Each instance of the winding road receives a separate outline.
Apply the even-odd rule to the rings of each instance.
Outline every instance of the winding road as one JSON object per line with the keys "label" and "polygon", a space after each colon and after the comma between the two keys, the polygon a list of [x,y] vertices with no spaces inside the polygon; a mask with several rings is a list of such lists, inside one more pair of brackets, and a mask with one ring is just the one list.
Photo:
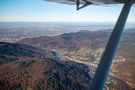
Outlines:
{"label": "winding road", "polygon": [[124,81],[114,76],[110,75],[109,74],[109,78],[115,81],[116,83],[117,81],[117,83],[120,88],[120,90],[130,90],[130,89],[127,83]]}
{"label": "winding road", "polygon": [[[118,78],[114,75],[113,74],[109,74],[108,78],[109,76],[109,80],[110,79],[114,80],[117,84],[119,86],[119,90],[130,90],[129,85],[124,81]],[[87,62],[80,61],[76,61],[76,62],[85,64],[86,65],[90,68],[90,74],[94,74],[95,70],[96,70],[96,66]]]}

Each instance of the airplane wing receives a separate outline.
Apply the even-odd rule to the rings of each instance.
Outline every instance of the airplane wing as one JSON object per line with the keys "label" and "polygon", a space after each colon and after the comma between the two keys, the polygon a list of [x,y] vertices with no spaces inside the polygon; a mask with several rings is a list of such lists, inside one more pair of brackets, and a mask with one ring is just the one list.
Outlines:
{"label": "airplane wing", "polygon": [[95,5],[100,4],[98,5],[103,4],[122,4],[128,0],[44,0],[47,1],[48,1],[60,3],[72,5],[76,5],[76,2],[78,1],[82,4],[86,3],[87,2],[91,3],[92,4],[97,4]]}
{"label": "airplane wing", "polygon": [[71,5],[75,5],[76,4],[76,0],[46,0],[44,1],[48,1],[60,3]]}
{"label": "airplane wing", "polygon": [[103,5],[104,3],[104,5],[109,4],[123,4],[127,2],[132,1],[132,3],[135,3],[135,0],[45,0],[43,1],[47,1],[59,3],[71,5],[76,5],[77,6],[77,10],[78,10],[91,4],[99,5]]}

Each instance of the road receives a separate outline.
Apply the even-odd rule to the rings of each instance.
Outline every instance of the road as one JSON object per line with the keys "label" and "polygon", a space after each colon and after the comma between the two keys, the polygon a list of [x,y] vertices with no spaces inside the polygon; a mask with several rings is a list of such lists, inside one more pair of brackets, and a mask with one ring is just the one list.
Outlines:
{"label": "road", "polygon": [[[115,81],[118,85],[120,89],[118,90],[130,90],[130,89],[127,83],[124,81],[118,78],[114,75],[113,74],[109,74],[108,78],[109,76],[109,80],[110,79]],[[90,75],[92,75],[93,76],[96,69],[96,65],[92,64],[88,63],[90,62],[77,61],[75,62],[77,62],[85,64],[90,68]]]}
{"label": "road", "polygon": [[124,81],[114,76],[110,75],[109,74],[109,78],[115,81],[116,83],[117,81],[117,83],[120,88],[120,90],[130,90],[130,89],[127,83]]}

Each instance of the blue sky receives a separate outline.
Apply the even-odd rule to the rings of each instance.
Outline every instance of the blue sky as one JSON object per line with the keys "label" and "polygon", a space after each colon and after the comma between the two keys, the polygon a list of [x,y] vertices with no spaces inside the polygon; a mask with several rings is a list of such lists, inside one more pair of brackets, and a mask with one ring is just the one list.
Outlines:
{"label": "blue sky", "polygon": [[[76,11],[76,6],[72,5],[59,4],[50,2],[48,2],[41,0],[0,0],[0,22],[7,21],[13,22],[18,21],[37,21],[41,22],[41,21],[45,22],[48,21],[65,22],[115,22],[117,19],[122,8],[122,5],[108,5],[100,6],[92,5],[85,8],[79,11]],[[133,7],[132,7],[128,20],[128,22],[135,22],[135,6]]]}

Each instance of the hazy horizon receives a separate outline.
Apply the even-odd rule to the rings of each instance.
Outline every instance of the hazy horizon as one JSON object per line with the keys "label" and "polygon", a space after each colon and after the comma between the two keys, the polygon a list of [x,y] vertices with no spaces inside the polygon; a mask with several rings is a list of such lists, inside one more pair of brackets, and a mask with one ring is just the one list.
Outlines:
{"label": "hazy horizon", "polygon": [[[96,27],[99,28],[101,27],[102,29],[102,27],[107,28],[113,29],[114,25],[115,27],[115,22],[0,22],[0,27],[7,27],[5,26],[11,27],[9,26],[13,27],[11,26],[16,27],[18,24],[18,27],[22,27],[25,26],[25,27],[29,26],[34,27],[34,26],[38,27],[42,27],[40,26],[45,27],[72,27],[70,28],[75,27],[93,27],[93,25],[96,29]],[[127,22],[125,26],[125,28],[134,28],[135,22]]]}

